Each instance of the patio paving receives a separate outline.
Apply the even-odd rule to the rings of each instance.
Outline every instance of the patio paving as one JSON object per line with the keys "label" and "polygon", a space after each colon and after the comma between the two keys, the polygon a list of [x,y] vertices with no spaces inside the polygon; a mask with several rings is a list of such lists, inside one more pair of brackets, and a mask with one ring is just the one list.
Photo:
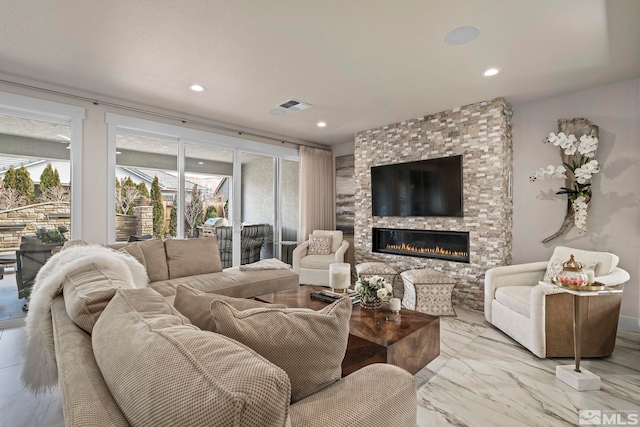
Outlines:
{"label": "patio paving", "polygon": [[0,321],[26,317],[27,313],[22,310],[22,306],[26,303],[26,299],[18,299],[18,294],[16,282],[16,276],[12,268],[5,268],[4,278],[0,282]]}

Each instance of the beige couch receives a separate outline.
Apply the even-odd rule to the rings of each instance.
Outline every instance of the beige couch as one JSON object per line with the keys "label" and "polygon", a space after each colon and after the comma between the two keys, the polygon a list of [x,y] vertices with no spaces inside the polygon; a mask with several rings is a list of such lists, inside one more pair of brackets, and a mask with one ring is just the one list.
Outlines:
{"label": "beige couch", "polygon": [[241,298],[248,298],[267,293],[296,288],[298,284],[298,274],[291,270],[240,271],[239,267],[234,267],[222,269],[216,237],[208,237],[201,239],[168,239],[164,241],[157,239],[139,242],[110,245],[114,249],[127,251],[146,267],[149,277],[149,286],[165,297],[169,302],[173,302],[176,287],[181,284],[187,285],[200,291]]}
{"label": "beige couch", "polygon": [[[368,366],[294,403],[290,402],[291,385],[285,372],[251,349],[221,334],[200,330],[170,304],[176,293],[169,280],[153,280],[149,289],[112,288],[118,278],[108,277],[111,273],[89,267],[68,275],[64,286],[64,295],[56,298],[51,307],[56,360],[66,426],[206,426],[361,426],[373,427],[416,426],[416,391],[414,378],[407,372],[391,365],[379,364]],[[200,277],[189,284],[230,293],[252,292],[242,289],[258,289],[256,284],[232,285],[243,280],[240,272],[226,270],[230,284],[222,287],[222,276],[206,273],[186,277]],[[173,256],[174,248],[170,242],[166,251],[169,271],[179,275],[183,271]],[[160,246],[145,247],[148,273],[155,278],[153,249],[160,253]],[[89,292],[89,283],[95,283],[95,291]],[[264,287],[271,286],[263,277]],[[129,248],[134,254],[139,247]],[[167,294],[163,297],[154,288]]]}

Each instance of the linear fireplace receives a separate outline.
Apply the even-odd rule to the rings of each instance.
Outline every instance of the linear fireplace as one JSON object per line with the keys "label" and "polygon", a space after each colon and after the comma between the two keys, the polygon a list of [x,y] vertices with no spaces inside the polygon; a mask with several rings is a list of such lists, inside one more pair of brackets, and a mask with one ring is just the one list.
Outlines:
{"label": "linear fireplace", "polygon": [[373,252],[408,256],[432,258],[458,262],[469,263],[469,232],[417,230],[378,228],[373,228]]}

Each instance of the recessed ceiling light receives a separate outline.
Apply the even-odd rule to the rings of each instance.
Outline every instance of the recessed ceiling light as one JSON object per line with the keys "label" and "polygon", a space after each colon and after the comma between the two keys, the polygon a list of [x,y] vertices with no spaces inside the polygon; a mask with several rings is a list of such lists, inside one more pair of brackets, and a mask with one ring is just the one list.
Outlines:
{"label": "recessed ceiling light", "polygon": [[473,26],[464,26],[455,29],[449,32],[445,37],[445,42],[450,45],[462,45],[470,42],[476,39],[481,31],[479,27]]}
{"label": "recessed ceiling light", "polygon": [[59,141],[62,143],[66,143],[70,141],[71,141],[70,137],[64,136],[66,135],[56,134],[56,136],[57,136],[65,140],[66,141]]}
{"label": "recessed ceiling light", "polygon": [[201,85],[197,84],[191,84],[190,86],[189,84],[189,89],[196,92],[203,92],[205,89],[206,88]]}
{"label": "recessed ceiling light", "polygon": [[487,77],[497,75],[501,70],[498,68],[489,68],[482,74]]}
{"label": "recessed ceiling light", "polygon": [[277,109],[275,108],[270,110],[269,109],[269,114],[275,116],[281,116],[286,114],[286,111],[281,109]]}
{"label": "recessed ceiling light", "polygon": [[199,165],[203,165],[205,163],[201,161],[198,162]]}
{"label": "recessed ceiling light", "polygon": [[319,127],[323,128],[327,126],[326,122],[321,121],[316,124]]}
{"label": "recessed ceiling light", "polygon": [[119,151],[116,151],[116,155],[117,153],[118,155],[123,153]]}

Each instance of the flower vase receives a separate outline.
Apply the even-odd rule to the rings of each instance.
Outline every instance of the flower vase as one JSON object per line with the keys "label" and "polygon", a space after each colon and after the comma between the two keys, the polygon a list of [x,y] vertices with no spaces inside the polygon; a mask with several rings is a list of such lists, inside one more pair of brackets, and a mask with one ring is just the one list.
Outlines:
{"label": "flower vase", "polygon": [[368,301],[364,299],[362,299],[361,304],[362,309],[370,311],[380,311],[381,307],[381,299],[377,297],[372,300]]}

